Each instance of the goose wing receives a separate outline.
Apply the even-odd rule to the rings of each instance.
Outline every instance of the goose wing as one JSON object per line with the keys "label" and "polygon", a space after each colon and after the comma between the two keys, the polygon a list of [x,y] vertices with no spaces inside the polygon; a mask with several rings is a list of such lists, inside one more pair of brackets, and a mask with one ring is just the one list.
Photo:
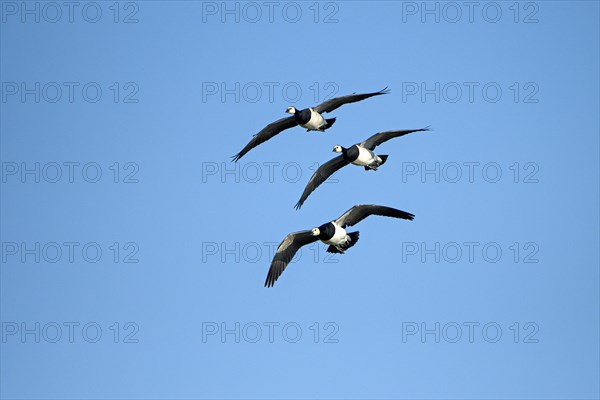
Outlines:
{"label": "goose wing", "polygon": [[424,131],[428,131],[429,127],[426,128],[410,130],[397,130],[380,132],[375,134],[364,141],[359,145],[370,150],[374,150],[376,146],[377,146],[393,138],[399,137],[410,133]]}
{"label": "goose wing", "polygon": [[310,179],[305,188],[298,202],[296,203],[295,208],[300,209],[303,204],[312,192],[332,175],[337,171],[349,163],[341,155],[334,158],[320,166],[315,172]]}
{"label": "goose wing", "polygon": [[410,220],[414,220],[414,215],[410,213],[390,207],[375,205],[356,205],[347,211],[335,221],[339,225],[344,228],[347,226],[352,226],[356,224],[371,215],[376,215]]}
{"label": "goose wing", "polygon": [[288,234],[278,247],[271,264],[265,283],[265,287],[272,287],[276,281],[283,272],[298,250],[303,246],[314,242],[318,240],[318,236],[313,236],[311,229]]}
{"label": "goose wing", "polygon": [[313,106],[313,110],[319,112],[319,113],[330,112],[336,109],[345,104],[357,102],[371,97],[389,93],[388,87],[387,87],[377,92],[361,94],[354,94],[343,96],[337,97],[326,101],[314,107]]}
{"label": "goose wing", "polygon": [[293,116],[283,118],[268,125],[259,132],[255,134],[248,144],[237,154],[233,157],[233,161],[236,162],[253,148],[259,145],[275,136],[281,132],[297,125],[295,121]]}

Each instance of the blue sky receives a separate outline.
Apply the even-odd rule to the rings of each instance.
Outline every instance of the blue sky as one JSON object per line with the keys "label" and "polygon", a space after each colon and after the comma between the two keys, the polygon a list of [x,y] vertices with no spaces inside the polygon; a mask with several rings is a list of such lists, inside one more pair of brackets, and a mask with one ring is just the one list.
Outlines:
{"label": "blue sky", "polygon": [[[476,2],[472,7],[454,2],[232,2],[160,1],[76,3],[0,2],[1,110],[1,284],[0,397],[9,399],[92,398],[599,398],[599,168],[599,7],[597,2]],[[382,204],[415,213],[414,222],[373,217],[360,223],[361,241],[344,255],[328,256],[322,244],[305,247],[271,290],[263,287],[273,250],[287,233],[321,225],[360,203]],[[292,209],[317,164],[330,160],[334,144],[348,146],[382,130],[418,128],[432,125],[433,132],[412,134],[383,144],[377,152],[391,156],[377,173],[347,166],[313,193],[300,211]],[[335,109],[336,125],[323,134],[292,128],[251,151],[236,165],[229,161],[263,126],[282,117],[289,104],[303,109],[333,96],[379,90],[388,85],[392,93]]]}

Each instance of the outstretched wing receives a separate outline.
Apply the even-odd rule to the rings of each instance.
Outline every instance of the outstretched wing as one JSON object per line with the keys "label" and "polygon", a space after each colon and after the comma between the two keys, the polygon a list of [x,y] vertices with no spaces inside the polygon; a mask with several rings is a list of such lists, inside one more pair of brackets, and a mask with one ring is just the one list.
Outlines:
{"label": "outstretched wing", "polygon": [[348,164],[341,154],[340,156],[334,158],[320,166],[311,177],[302,194],[301,197],[294,207],[299,210],[303,204],[312,192],[338,170]]}
{"label": "outstretched wing", "polygon": [[397,218],[410,220],[414,220],[414,215],[410,213],[390,207],[375,205],[356,205],[346,212],[335,221],[337,224],[344,228],[347,226],[352,226],[356,224],[371,215],[376,215]]}
{"label": "outstretched wing", "polygon": [[374,150],[376,146],[377,146],[393,138],[399,137],[410,133],[424,131],[428,131],[429,127],[425,128],[412,130],[399,130],[380,132],[375,134],[360,144],[361,146],[370,150]]}
{"label": "outstretched wing", "polygon": [[268,125],[253,137],[247,145],[237,154],[233,157],[233,161],[236,162],[253,148],[259,145],[275,136],[281,132],[297,125],[295,121],[293,116],[283,118]]}
{"label": "outstretched wing", "polygon": [[319,112],[319,113],[330,112],[336,109],[345,104],[356,102],[375,96],[390,93],[387,87],[377,92],[361,94],[353,94],[334,98],[326,101],[314,107],[313,106],[313,110]]}
{"label": "outstretched wing", "polygon": [[314,242],[318,240],[318,237],[313,235],[311,230],[306,230],[288,234],[278,247],[270,267],[265,283],[265,287],[272,287],[276,281],[283,272],[298,250],[303,246]]}

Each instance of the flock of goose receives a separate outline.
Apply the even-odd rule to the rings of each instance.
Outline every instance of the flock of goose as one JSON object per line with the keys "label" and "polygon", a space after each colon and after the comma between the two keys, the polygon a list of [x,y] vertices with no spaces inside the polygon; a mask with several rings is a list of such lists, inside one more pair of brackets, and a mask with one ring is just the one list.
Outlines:
{"label": "flock of goose", "polygon": [[[413,214],[393,208],[379,205],[356,205],[334,220],[312,229],[300,231],[288,234],[277,248],[266,278],[265,287],[272,287],[300,248],[318,240],[328,245],[327,252],[342,254],[351,247],[355,245],[359,238],[359,231],[347,232],[345,228],[356,224],[369,216],[374,215],[410,220],[415,219]],[[364,141],[347,148],[337,145],[333,147],[333,152],[342,153],[320,166],[311,177],[295,207],[299,209],[316,188],[338,170],[349,164],[361,166],[366,170],[376,170],[387,161],[388,155],[376,155],[373,150],[379,145],[391,139],[415,132],[427,131],[428,127],[420,129],[387,131],[376,133]],[[292,116],[283,118],[268,125],[254,136],[250,141],[232,160],[236,162],[251,150],[285,130],[298,125],[310,131],[324,132],[335,123],[336,118],[325,119],[321,114],[330,112],[345,104],[354,103],[371,97],[390,93],[386,88],[377,92],[362,94],[354,94],[333,98],[314,107],[301,110],[289,106],[286,111]]]}

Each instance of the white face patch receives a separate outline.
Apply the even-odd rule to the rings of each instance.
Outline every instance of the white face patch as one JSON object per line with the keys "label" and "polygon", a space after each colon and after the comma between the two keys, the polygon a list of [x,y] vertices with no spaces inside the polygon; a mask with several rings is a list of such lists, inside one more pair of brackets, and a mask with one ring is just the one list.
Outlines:
{"label": "white face patch", "polygon": [[342,152],[342,150],[341,146],[337,145],[335,147],[334,145],[333,152],[340,153]]}
{"label": "white face patch", "polygon": [[296,111],[295,107],[288,107],[286,111],[286,113],[293,114],[297,113],[296,112]]}
{"label": "white face patch", "polygon": [[317,236],[320,235],[320,231],[319,228],[313,228],[312,231],[313,236]]}

